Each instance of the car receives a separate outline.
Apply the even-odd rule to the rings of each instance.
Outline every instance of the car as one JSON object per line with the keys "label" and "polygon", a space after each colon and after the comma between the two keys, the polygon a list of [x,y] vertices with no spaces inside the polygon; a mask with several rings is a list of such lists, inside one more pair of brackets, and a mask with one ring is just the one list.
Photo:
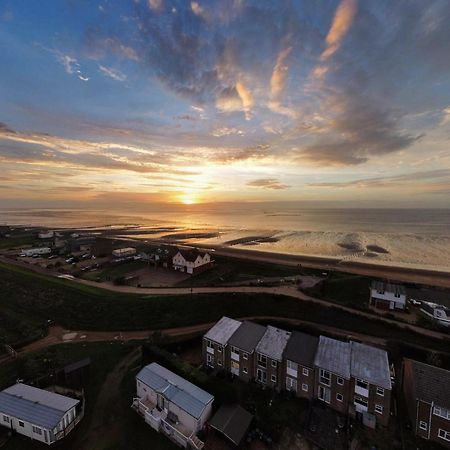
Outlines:
{"label": "car", "polygon": [[410,302],[412,305],[419,306],[423,303],[422,302],[414,299],[410,299]]}
{"label": "car", "polygon": [[67,259],[66,258],[65,262],[70,264],[71,263],[74,261],[74,258],[72,257]]}
{"label": "car", "polygon": [[57,255],[52,255],[48,257],[49,260],[57,258]]}

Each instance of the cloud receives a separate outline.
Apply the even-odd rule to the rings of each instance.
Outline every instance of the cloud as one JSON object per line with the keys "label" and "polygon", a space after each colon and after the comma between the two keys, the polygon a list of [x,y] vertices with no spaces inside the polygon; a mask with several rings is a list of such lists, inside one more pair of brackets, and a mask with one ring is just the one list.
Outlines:
{"label": "cloud", "polygon": [[263,179],[258,179],[251,181],[247,183],[247,186],[258,188],[274,190],[281,190],[288,189],[290,186],[280,183],[277,179],[269,178],[261,178]]}
{"label": "cloud", "polygon": [[99,70],[106,76],[116,81],[122,82],[126,80],[127,76],[119,70],[118,69],[114,69],[110,67],[102,66],[104,65],[99,65]]}
{"label": "cloud", "polygon": [[233,127],[219,127],[221,128],[217,128],[212,131],[211,135],[215,137],[220,137],[234,135],[241,136],[245,135],[243,131],[237,128]]}
{"label": "cloud", "polygon": [[320,56],[321,61],[324,61],[330,58],[339,48],[342,41],[348,32],[352,24],[356,14],[357,8],[357,0],[342,0],[338,7],[335,14],[329,31],[326,37],[326,48]]}
{"label": "cloud", "polygon": [[162,0],[148,0],[148,5],[151,10],[153,10],[157,11],[161,10],[162,6]]}
{"label": "cloud", "polygon": [[282,93],[284,89],[288,72],[289,67],[286,63],[286,59],[287,59],[292,50],[292,47],[288,47],[280,52],[273,70],[270,82],[271,92],[271,97],[277,100]]}
{"label": "cloud", "polygon": [[121,37],[108,34],[98,28],[89,28],[85,33],[84,37],[83,48],[84,55],[91,59],[99,60],[108,55],[113,55],[120,58],[136,62],[140,61],[137,51],[132,46],[122,42]]}
{"label": "cloud", "polygon": [[244,83],[243,81],[238,81],[236,84],[236,90],[241,100],[242,104],[242,108],[245,113],[246,120],[250,120],[252,115],[252,108],[254,104],[254,100],[253,96],[251,92]]}

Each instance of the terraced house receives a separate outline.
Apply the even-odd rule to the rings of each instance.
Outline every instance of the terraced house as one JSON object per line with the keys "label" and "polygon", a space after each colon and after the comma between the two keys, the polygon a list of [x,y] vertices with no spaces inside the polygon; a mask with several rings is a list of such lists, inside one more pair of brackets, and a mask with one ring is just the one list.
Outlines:
{"label": "terraced house", "polygon": [[409,359],[404,359],[403,364],[403,390],[410,419],[412,421],[415,434],[427,440],[433,441],[447,448],[450,448],[450,371]]}
{"label": "terraced house", "polygon": [[[246,381],[253,380],[260,384],[279,390],[291,391],[297,396],[311,400],[317,399],[340,413],[361,419],[367,426],[375,427],[377,423],[386,426],[389,420],[391,397],[391,384],[389,363],[387,353],[381,349],[351,341],[345,342],[323,336],[317,337],[298,332],[290,332],[271,326],[264,327],[250,322],[240,322],[224,317],[204,335],[203,360],[205,366],[228,371]],[[212,363],[211,355],[218,344],[223,349],[221,354],[226,356],[225,363],[218,367]]]}

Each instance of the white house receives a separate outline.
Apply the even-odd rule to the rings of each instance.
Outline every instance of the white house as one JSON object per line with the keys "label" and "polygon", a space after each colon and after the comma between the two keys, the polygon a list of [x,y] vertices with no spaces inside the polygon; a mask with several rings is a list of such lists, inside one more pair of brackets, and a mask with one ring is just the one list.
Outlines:
{"label": "white house", "polygon": [[156,363],[153,363],[144,367],[136,376],[136,388],[137,396],[133,401],[132,407],[143,416],[145,420],[153,429],[164,434],[177,444],[185,448],[203,449],[204,444],[197,436],[198,432],[203,429],[206,421],[210,418],[212,410],[213,396],[172,372]]}
{"label": "white house", "polygon": [[78,415],[77,406],[81,401],[24,384],[19,383],[0,392],[0,424],[34,440],[40,441],[49,445],[65,437],[81,419],[81,415]]}
{"label": "white house", "polygon": [[47,247],[38,247],[40,248],[23,249],[21,250],[20,255],[21,256],[25,256],[30,257],[36,255],[46,255],[51,253],[52,252],[51,248]]}
{"label": "white house", "polygon": [[379,281],[373,281],[370,288],[370,303],[371,305],[381,309],[398,310],[404,310],[406,306],[406,291],[403,286]]}
{"label": "white house", "polygon": [[195,274],[203,271],[212,266],[212,261],[213,262],[209,253],[205,252],[201,252],[196,249],[192,249],[188,250],[184,249],[179,249],[177,253],[173,256],[172,263],[174,269],[183,272],[190,274]]}
{"label": "white house", "polygon": [[38,238],[41,239],[49,239],[53,238],[55,234],[54,231],[48,230],[46,231],[42,231],[38,233]]}

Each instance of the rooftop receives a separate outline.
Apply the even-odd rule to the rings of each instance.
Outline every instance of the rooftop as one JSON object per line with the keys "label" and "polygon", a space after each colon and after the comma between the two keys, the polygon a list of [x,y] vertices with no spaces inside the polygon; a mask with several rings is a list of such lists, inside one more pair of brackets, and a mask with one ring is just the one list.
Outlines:
{"label": "rooftop", "polygon": [[248,353],[252,353],[263,336],[266,330],[264,326],[252,322],[244,321],[238,329],[234,333],[229,340],[228,344],[236,347]]}
{"label": "rooftop", "polygon": [[350,379],[350,368],[351,348],[349,343],[329,338],[324,336],[320,336],[318,348],[314,362],[314,365],[321,368],[343,377],[346,379]]}
{"label": "rooftop", "polygon": [[156,363],[145,366],[136,376],[136,379],[142,382],[155,391],[164,395],[163,396],[195,418],[200,418],[206,406],[214,400],[213,396],[181,377]]}
{"label": "rooftop", "polygon": [[180,249],[179,247],[178,251],[184,258],[187,262],[188,261],[194,262],[197,258],[199,256],[203,257],[208,253],[206,252],[201,252],[197,249]]}
{"label": "rooftop", "polygon": [[77,405],[80,401],[75,399],[37,388],[19,383],[0,392],[0,412],[6,414],[47,429],[52,429],[57,426],[65,413]]}
{"label": "rooftop", "polygon": [[318,337],[295,331],[293,331],[285,350],[285,356],[288,360],[307,366],[312,367],[314,364],[314,360],[319,341]]}
{"label": "rooftop", "polygon": [[359,379],[365,380],[372,384],[389,390],[392,388],[391,384],[389,362],[387,352],[381,349],[351,341],[350,343],[351,349],[351,364],[350,371],[352,376]]}
{"label": "rooftop", "polygon": [[393,293],[399,295],[406,295],[406,289],[401,285],[383,282],[381,281],[372,281],[371,286],[372,289],[383,292],[388,292]]}
{"label": "rooftop", "polygon": [[281,361],[284,350],[286,346],[291,335],[291,333],[281,329],[268,325],[263,336],[257,346],[256,349],[257,352],[269,357],[274,360]]}
{"label": "rooftop", "polygon": [[209,423],[211,427],[217,430],[233,442],[237,446],[239,445],[245,436],[254,416],[237,404],[234,405],[222,405],[216,413]]}
{"label": "rooftop", "polygon": [[450,371],[423,363],[413,360],[405,358],[404,362],[405,368],[405,374],[409,373],[411,376],[416,398],[430,403],[433,402],[438,406],[445,408],[450,409]]}
{"label": "rooftop", "polygon": [[222,345],[226,345],[231,337],[240,326],[241,322],[224,316],[206,333],[204,337],[210,340]]}

